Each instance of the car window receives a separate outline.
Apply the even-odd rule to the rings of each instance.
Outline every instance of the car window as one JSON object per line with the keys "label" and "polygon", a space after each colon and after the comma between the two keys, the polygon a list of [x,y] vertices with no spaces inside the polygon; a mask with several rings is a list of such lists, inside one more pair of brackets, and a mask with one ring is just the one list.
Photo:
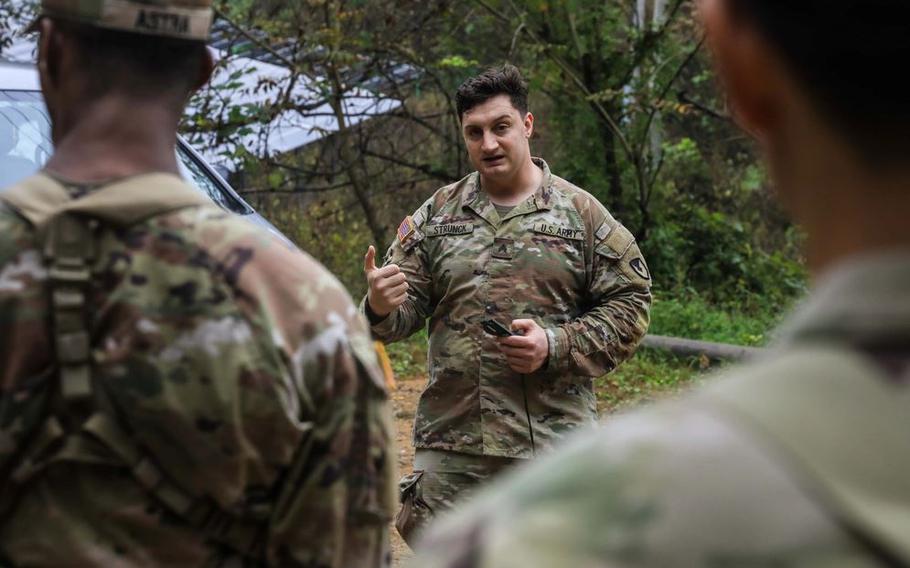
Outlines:
{"label": "car window", "polygon": [[22,179],[40,169],[50,155],[51,144],[49,138],[50,125],[41,100],[32,93],[0,91],[0,187],[4,187]]}
{"label": "car window", "polygon": [[[25,178],[39,170],[49,158],[52,151],[49,119],[40,93],[34,92],[0,90],[0,189],[7,187]],[[246,214],[251,212],[244,204],[226,189],[186,150],[177,148],[178,164],[184,178],[223,208],[238,214]]]}
{"label": "car window", "polygon": [[178,146],[178,165],[184,178],[192,182],[196,187],[204,192],[221,207],[227,210],[242,215],[251,212],[242,202],[229,193],[207,172],[205,168],[194,159],[189,152]]}

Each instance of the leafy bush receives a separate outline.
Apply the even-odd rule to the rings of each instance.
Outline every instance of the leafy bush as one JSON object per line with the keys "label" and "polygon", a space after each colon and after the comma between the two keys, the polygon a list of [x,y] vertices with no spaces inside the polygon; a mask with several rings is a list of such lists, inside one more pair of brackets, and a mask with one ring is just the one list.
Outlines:
{"label": "leafy bush", "polygon": [[777,324],[782,314],[781,310],[768,309],[747,314],[737,312],[734,308],[712,305],[697,295],[689,295],[685,297],[669,297],[657,293],[651,311],[652,320],[649,332],[656,335],[662,335],[750,346],[760,346],[766,344],[769,338],[769,333]]}
{"label": "leafy bush", "polygon": [[739,310],[748,313],[755,311],[780,311],[805,292],[806,272],[792,245],[785,251],[765,252],[753,242],[752,231],[741,221],[725,213],[711,210],[704,206],[692,205],[679,208],[670,218],[656,226],[647,242],[643,243],[642,248],[651,269],[654,284],[660,290],[687,299],[696,296],[716,305],[736,304]]}

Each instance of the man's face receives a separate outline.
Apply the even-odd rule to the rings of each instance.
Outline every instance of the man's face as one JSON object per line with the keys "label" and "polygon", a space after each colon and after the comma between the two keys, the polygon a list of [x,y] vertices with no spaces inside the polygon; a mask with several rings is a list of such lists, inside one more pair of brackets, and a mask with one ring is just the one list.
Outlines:
{"label": "man's face", "polygon": [[524,116],[514,107],[508,95],[498,95],[465,112],[462,118],[462,132],[468,153],[473,165],[484,178],[500,181],[506,181],[513,178],[531,157],[528,140],[533,130],[533,116],[528,112]]}

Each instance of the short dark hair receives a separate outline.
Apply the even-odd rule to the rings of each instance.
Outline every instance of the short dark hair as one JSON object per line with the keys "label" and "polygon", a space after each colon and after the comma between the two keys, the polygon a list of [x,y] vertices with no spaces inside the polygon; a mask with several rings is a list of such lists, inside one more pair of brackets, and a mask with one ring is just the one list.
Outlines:
{"label": "short dark hair", "polygon": [[203,41],[151,36],[115,30],[110,30],[56,19],[57,27],[65,34],[75,39],[80,64],[92,73],[94,95],[115,90],[138,96],[159,97],[166,92],[185,97],[192,90],[207,47]]}
{"label": "short dark hair", "polygon": [[735,16],[750,22],[777,49],[790,69],[829,120],[854,143],[861,156],[872,162],[906,163],[906,151],[910,146],[910,106],[903,83],[906,79],[900,71],[910,59],[910,2],[904,0],[728,0]]}
{"label": "short dark hair", "polygon": [[508,95],[513,106],[523,114],[528,113],[528,86],[517,67],[505,63],[502,67],[489,69],[479,75],[467,79],[457,90],[455,100],[459,120],[463,118],[464,113],[498,95]]}

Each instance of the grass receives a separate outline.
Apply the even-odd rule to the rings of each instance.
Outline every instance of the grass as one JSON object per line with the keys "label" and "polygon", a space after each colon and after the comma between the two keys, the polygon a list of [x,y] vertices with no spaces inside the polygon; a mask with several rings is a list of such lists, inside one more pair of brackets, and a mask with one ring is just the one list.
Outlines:
{"label": "grass", "polygon": [[707,362],[696,359],[683,359],[646,349],[642,349],[634,357],[623,364],[614,372],[595,381],[595,391],[598,401],[598,409],[602,415],[644,404],[679,393],[697,384],[708,368]]}
{"label": "grass", "polygon": [[386,348],[396,377],[411,377],[425,374],[427,366],[427,333],[425,328],[406,340],[387,345]]}

